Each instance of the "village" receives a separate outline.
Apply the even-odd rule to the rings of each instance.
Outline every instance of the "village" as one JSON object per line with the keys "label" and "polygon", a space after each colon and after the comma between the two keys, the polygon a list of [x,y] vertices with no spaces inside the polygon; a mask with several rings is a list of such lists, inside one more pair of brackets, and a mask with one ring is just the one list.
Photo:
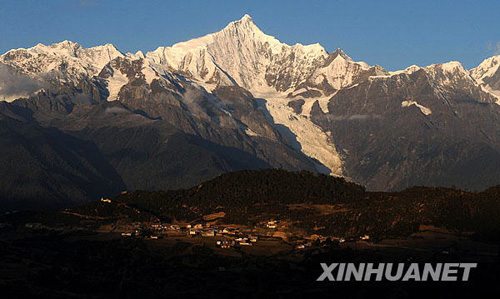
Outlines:
{"label": "village", "polygon": [[176,237],[181,237],[213,239],[213,246],[219,248],[225,249],[258,246],[261,240],[274,240],[287,243],[297,250],[302,250],[315,245],[324,244],[352,242],[361,241],[370,242],[370,236],[366,235],[346,238],[342,237],[327,237],[315,235],[306,237],[289,236],[281,232],[280,220],[270,220],[259,223],[253,227],[247,227],[232,225],[218,225],[208,222],[204,223],[184,224],[155,223],[147,224],[138,222],[131,225],[127,226],[125,231],[121,232],[121,236],[125,238],[140,238],[154,240]]}
{"label": "village", "polygon": [[[121,231],[121,236],[127,238],[140,238],[152,240],[165,239],[173,237],[177,238],[181,237],[213,239],[213,246],[224,249],[247,247],[251,247],[259,244],[263,240],[273,240],[276,242],[285,243],[295,250],[303,250],[309,247],[336,244],[361,242],[373,242],[372,238],[368,235],[354,236],[326,236],[314,234],[314,235],[299,236],[290,232],[285,232],[287,224],[279,220],[273,219],[269,219],[258,223],[252,227],[247,227],[240,225],[220,225],[217,220],[225,217],[225,212],[213,213],[215,214],[205,215],[200,221],[193,223],[162,223],[157,217],[155,223],[139,222],[120,225],[117,231]],[[111,204],[112,200],[108,198],[101,198],[101,202],[107,204]],[[134,208],[138,214],[141,212]],[[126,190],[121,194],[127,194]]]}

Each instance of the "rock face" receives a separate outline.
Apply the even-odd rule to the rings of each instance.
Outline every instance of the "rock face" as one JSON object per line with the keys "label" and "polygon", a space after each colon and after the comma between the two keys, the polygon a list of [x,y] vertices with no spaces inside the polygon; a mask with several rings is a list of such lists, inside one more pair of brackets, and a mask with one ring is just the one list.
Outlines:
{"label": "rock face", "polygon": [[[93,156],[117,173],[118,178],[110,179],[114,186],[150,190],[187,187],[225,172],[243,169],[269,168],[302,169],[346,177],[375,190],[395,190],[414,185],[442,185],[478,189],[498,183],[500,176],[499,138],[500,60],[498,56],[487,59],[476,68],[467,72],[458,61],[424,67],[413,66],[397,72],[388,72],[381,67],[355,61],[339,49],[329,54],[320,44],[289,46],[262,32],[249,16],[245,16],[218,32],[143,54],[122,53],[110,44],[86,49],[75,43],[67,41],[47,46],[40,44],[28,49],[14,49],[0,56],[0,99],[4,99],[0,116],[7,121],[5,134],[17,128],[18,135],[31,134],[18,128],[30,125],[45,134],[45,130],[57,129],[63,135],[86,144],[95,144]],[[74,199],[99,197],[84,188],[77,192],[62,192],[60,198]],[[39,181],[51,178],[63,184],[49,167],[48,172],[37,172]],[[72,152],[75,142],[57,142],[58,148]],[[22,137],[3,141],[23,147]],[[96,166],[96,179],[110,174]],[[82,158],[86,167],[96,162],[92,159]],[[11,184],[5,184],[3,190],[14,190]],[[111,188],[100,193],[117,192]],[[24,179],[19,171],[19,182]]]}
{"label": "rock face", "polygon": [[431,66],[411,73],[403,73],[382,77],[373,77],[357,86],[339,91],[329,102],[329,113],[325,113],[318,107],[312,110],[312,120],[326,130],[331,130],[334,142],[339,148],[345,158],[345,171],[347,176],[373,190],[395,190],[414,185],[445,186],[457,185],[465,188],[480,189],[497,183],[500,178],[500,173],[496,168],[500,163],[499,147],[500,129],[499,107],[492,96],[483,92],[476,86],[474,81],[458,63]]}

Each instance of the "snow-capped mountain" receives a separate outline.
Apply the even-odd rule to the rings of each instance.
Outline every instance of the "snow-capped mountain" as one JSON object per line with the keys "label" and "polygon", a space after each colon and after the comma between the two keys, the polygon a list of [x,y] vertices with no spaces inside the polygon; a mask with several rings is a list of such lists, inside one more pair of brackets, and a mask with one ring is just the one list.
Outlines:
{"label": "snow-capped mountain", "polygon": [[471,75],[483,88],[485,90],[493,95],[498,99],[497,103],[500,103],[500,55],[491,57],[483,61],[479,66],[475,68],[470,71]]}
{"label": "snow-capped mountain", "polygon": [[28,75],[33,77],[56,78],[60,80],[77,80],[83,77],[90,77],[98,74],[104,66],[117,57],[123,57],[123,54],[110,44],[85,49],[78,44],[70,41],[65,41],[47,46],[42,44],[26,49],[17,49],[11,50],[1,56],[1,62],[12,66]]}
{"label": "snow-capped mountain", "polygon": [[255,92],[259,91],[266,92],[272,90],[281,92],[292,89],[307,78],[328,56],[326,50],[318,44],[304,46],[300,44],[290,46],[280,42],[274,37],[264,34],[254,23],[250,16],[245,15],[242,19],[231,23],[219,32],[207,35],[203,37],[176,44],[171,47],[160,47],[156,50],[146,54],[146,58],[170,70],[182,73],[202,83],[210,85],[237,85]]}
{"label": "snow-capped mountain", "polygon": [[[16,68],[33,77],[53,77],[76,80],[97,75],[107,63],[118,57],[130,60],[144,59],[144,72],[149,83],[157,76],[173,73],[179,74],[202,85],[210,92],[217,86],[240,86],[259,96],[274,93],[296,96],[300,94],[312,96],[319,94],[328,96],[338,89],[349,86],[364,77],[387,73],[380,67],[370,67],[366,63],[354,61],[339,49],[330,54],[319,44],[307,45],[297,44],[292,46],[282,43],[275,38],[263,33],[249,16],[245,15],[242,19],[231,23],[221,31],[199,38],[176,44],[170,47],[161,47],[145,55],[141,52],[124,55],[111,44],[85,49],[73,42],[66,41],[48,46],[40,44],[28,49],[18,49],[9,51],[1,56],[0,61]],[[117,84],[113,81],[112,88],[116,88]],[[124,81],[123,76],[116,80]]]}
{"label": "snow-capped mountain", "polygon": [[478,89],[478,83],[462,65],[460,62],[454,61],[448,63],[436,64],[423,68],[428,75],[430,80],[435,88],[436,91],[444,97],[449,97],[458,96],[463,97],[465,92],[470,97],[475,98],[480,102],[496,103],[496,100],[487,93],[485,93],[480,89]]}
{"label": "snow-capped mountain", "polygon": [[387,75],[374,76],[353,86],[339,90],[328,102],[328,109],[322,109],[317,105],[311,109],[311,120],[325,131],[332,133],[332,140],[343,159],[345,173],[355,180],[372,189],[378,190],[399,189],[404,186],[423,185],[458,185],[470,188],[484,188],[500,180],[500,174],[490,166],[500,164],[500,107],[492,95],[484,91],[458,61],[432,65],[424,68],[414,67]]}
{"label": "snow-capped mountain", "polygon": [[480,189],[500,179],[500,172],[492,167],[500,163],[500,100],[500,55],[488,59],[469,72],[458,62],[441,63],[424,67],[412,66],[400,71],[388,72],[383,68],[354,60],[340,49],[329,53],[320,45],[287,45],[261,31],[246,14],[242,19],[233,22],[218,32],[146,53],[123,53],[111,44],[87,48],[70,41],[11,50],[0,56],[0,100],[0,119],[33,122],[42,128],[56,128],[78,139],[94,143],[103,155],[101,159],[112,166],[129,189],[162,189],[187,186],[229,170],[272,167],[317,171],[350,178],[375,190],[394,190],[413,185],[453,185]]}
{"label": "snow-capped mountain", "polygon": [[356,62],[340,49],[338,49],[326,58],[319,67],[315,69],[305,82],[301,83],[296,90],[293,90],[292,97],[302,96],[303,97],[312,97],[329,96],[340,89],[348,87],[367,79],[370,76],[386,75],[388,73],[381,66],[370,66],[363,62]]}

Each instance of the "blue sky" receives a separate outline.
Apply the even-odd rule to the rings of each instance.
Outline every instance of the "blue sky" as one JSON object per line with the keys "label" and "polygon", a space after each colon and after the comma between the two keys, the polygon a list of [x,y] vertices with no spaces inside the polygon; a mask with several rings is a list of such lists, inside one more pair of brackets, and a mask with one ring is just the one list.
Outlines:
{"label": "blue sky", "polygon": [[122,52],[149,51],[159,46],[165,46],[220,30],[231,21],[239,19],[246,13],[250,14],[258,26],[265,32],[288,44],[301,43],[306,44],[319,42],[329,51],[341,48],[354,59],[380,65],[389,70],[401,69],[413,64],[424,65],[455,60],[461,61],[467,69],[473,67],[486,58],[500,52],[500,0],[471,1],[459,0],[452,1],[424,0],[415,1],[353,0],[262,1],[228,0],[86,0],[0,0],[0,54],[12,48],[29,47],[41,42],[47,44],[67,39],[77,42],[86,47],[113,42]]}

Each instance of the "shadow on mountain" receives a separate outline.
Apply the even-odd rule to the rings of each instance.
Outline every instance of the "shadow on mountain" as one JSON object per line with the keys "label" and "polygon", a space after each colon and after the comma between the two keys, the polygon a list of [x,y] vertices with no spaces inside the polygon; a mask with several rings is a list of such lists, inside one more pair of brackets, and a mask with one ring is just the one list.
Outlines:
{"label": "shadow on mountain", "polygon": [[120,177],[95,145],[91,142],[80,140],[54,128],[44,128],[35,123],[27,123],[7,118],[0,121],[0,175],[1,179],[0,184],[0,211],[22,209],[60,208],[119,193],[125,186]]}

